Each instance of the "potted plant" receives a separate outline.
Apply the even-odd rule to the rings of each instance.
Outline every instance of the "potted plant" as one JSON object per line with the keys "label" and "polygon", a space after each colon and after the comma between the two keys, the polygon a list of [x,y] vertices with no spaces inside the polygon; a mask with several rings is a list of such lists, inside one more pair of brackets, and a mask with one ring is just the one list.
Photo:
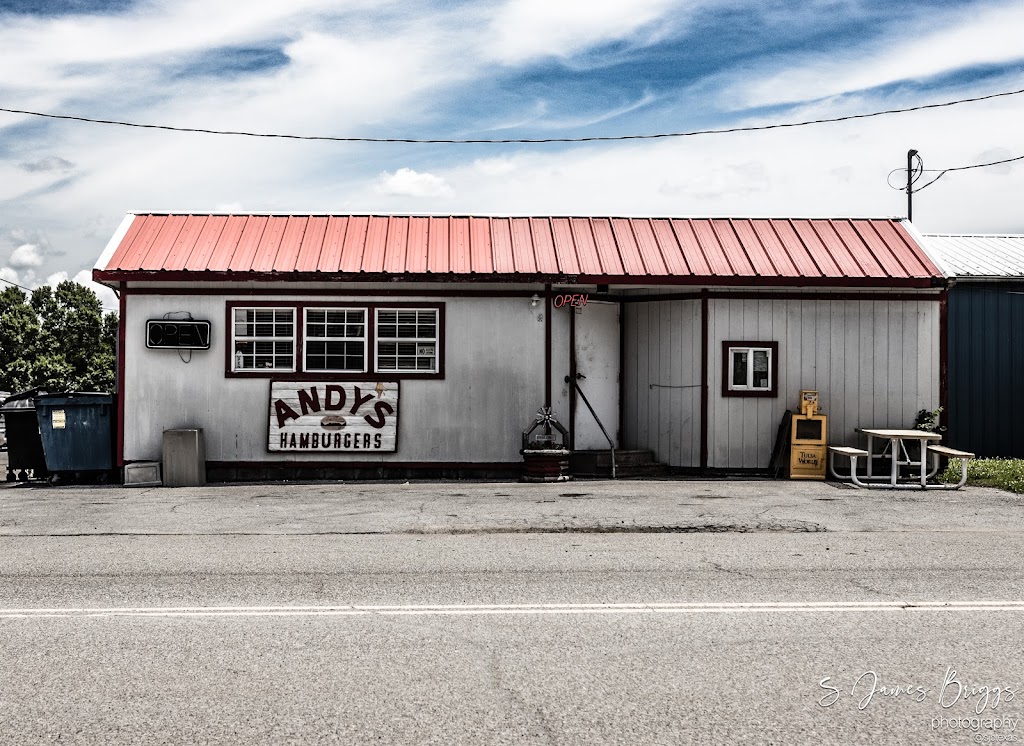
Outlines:
{"label": "potted plant", "polygon": [[[918,411],[912,429],[925,431],[927,432],[942,433],[946,431],[946,427],[940,424],[941,414],[944,408],[940,406],[933,410],[922,409]],[[910,442],[906,444],[908,450],[908,454],[911,458],[920,459],[920,444],[916,442]],[[910,470],[904,466],[904,472],[908,475]]]}
{"label": "potted plant", "polygon": [[[537,414],[537,418],[532,425],[522,433],[522,448],[520,452],[524,459],[523,481],[536,482],[557,482],[570,480],[569,463],[570,452],[565,446],[569,433],[554,417],[549,407],[542,407]],[[553,430],[561,434],[561,442],[557,441]],[[539,428],[543,428],[542,432],[532,435]]]}

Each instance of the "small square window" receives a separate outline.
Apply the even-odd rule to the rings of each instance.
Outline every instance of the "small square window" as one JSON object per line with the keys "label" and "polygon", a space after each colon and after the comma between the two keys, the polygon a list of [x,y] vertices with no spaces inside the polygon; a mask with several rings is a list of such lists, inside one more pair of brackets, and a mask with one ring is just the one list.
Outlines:
{"label": "small square window", "polygon": [[722,373],[723,383],[723,396],[777,396],[778,379],[778,342],[741,342],[725,341],[723,345]]}

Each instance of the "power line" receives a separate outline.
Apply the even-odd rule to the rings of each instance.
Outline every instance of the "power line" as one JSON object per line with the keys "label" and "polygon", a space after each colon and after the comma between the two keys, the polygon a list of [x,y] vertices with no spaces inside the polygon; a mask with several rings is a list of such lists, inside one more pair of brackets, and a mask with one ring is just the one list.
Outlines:
{"label": "power line", "polygon": [[918,192],[935,183],[945,175],[950,172],[961,171],[992,166],[999,165],[1016,161],[1024,160],[1024,155],[991,162],[944,169],[923,169],[923,160],[921,163],[920,175],[927,173],[937,173],[938,175],[923,185],[912,191]]}
{"label": "power line", "polygon": [[[923,169],[923,160],[919,154],[914,154],[918,162],[912,174],[911,185],[915,185],[924,173],[939,173],[936,177],[912,191],[916,193],[933,184],[947,173],[987,167],[1024,160],[1024,155],[1003,159],[996,161],[942,169]],[[892,176],[897,173],[906,173],[906,168],[901,167],[892,170],[887,178],[890,187],[898,190],[905,191],[907,187],[903,185],[893,185]]]}
{"label": "power line", "polygon": [[31,293],[33,290],[27,287],[11,281],[7,280],[4,278],[0,278],[0,281],[4,282],[27,291]]}
{"label": "power line", "polygon": [[[0,278],[0,282],[4,282],[24,290],[31,294],[35,291],[31,288],[27,287],[11,281],[4,278]],[[101,307],[106,311],[112,312],[118,310],[118,309],[104,305],[101,300]]]}
{"label": "power line", "polygon": [[639,140],[688,137],[702,135],[757,131],[830,123],[939,108],[1021,94],[1024,89],[1019,89],[944,102],[827,118],[761,125],[664,133],[554,138],[460,139],[346,137],[299,135],[171,126],[55,114],[1,107],[0,111],[53,119],[169,131],[265,138],[271,138],[313,141],[379,143],[439,144],[528,144]]}
{"label": "power line", "polygon": [[1024,155],[991,162],[944,169],[927,169],[922,172],[937,172],[941,171],[943,173],[986,167],[1022,160],[1024,160]]}

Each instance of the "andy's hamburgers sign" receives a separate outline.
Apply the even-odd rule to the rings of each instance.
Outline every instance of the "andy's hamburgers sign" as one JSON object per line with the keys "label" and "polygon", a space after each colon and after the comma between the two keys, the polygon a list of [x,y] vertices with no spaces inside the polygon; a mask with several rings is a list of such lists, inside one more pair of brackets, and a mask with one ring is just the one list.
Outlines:
{"label": "andy's hamburgers sign", "polygon": [[320,452],[392,452],[396,450],[399,384],[395,382],[294,382],[274,381],[271,385],[269,415],[269,451]]}

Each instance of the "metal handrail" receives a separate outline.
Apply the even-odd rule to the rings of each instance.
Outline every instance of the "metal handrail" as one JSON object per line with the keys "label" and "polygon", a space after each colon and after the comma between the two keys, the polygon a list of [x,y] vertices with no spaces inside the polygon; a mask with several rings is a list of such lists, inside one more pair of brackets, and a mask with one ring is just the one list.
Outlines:
{"label": "metal handrail", "polygon": [[573,384],[589,410],[609,444],[610,448],[611,461],[612,479],[616,479],[616,469],[614,441],[609,436],[603,424],[580,387],[577,381],[572,381]]}

